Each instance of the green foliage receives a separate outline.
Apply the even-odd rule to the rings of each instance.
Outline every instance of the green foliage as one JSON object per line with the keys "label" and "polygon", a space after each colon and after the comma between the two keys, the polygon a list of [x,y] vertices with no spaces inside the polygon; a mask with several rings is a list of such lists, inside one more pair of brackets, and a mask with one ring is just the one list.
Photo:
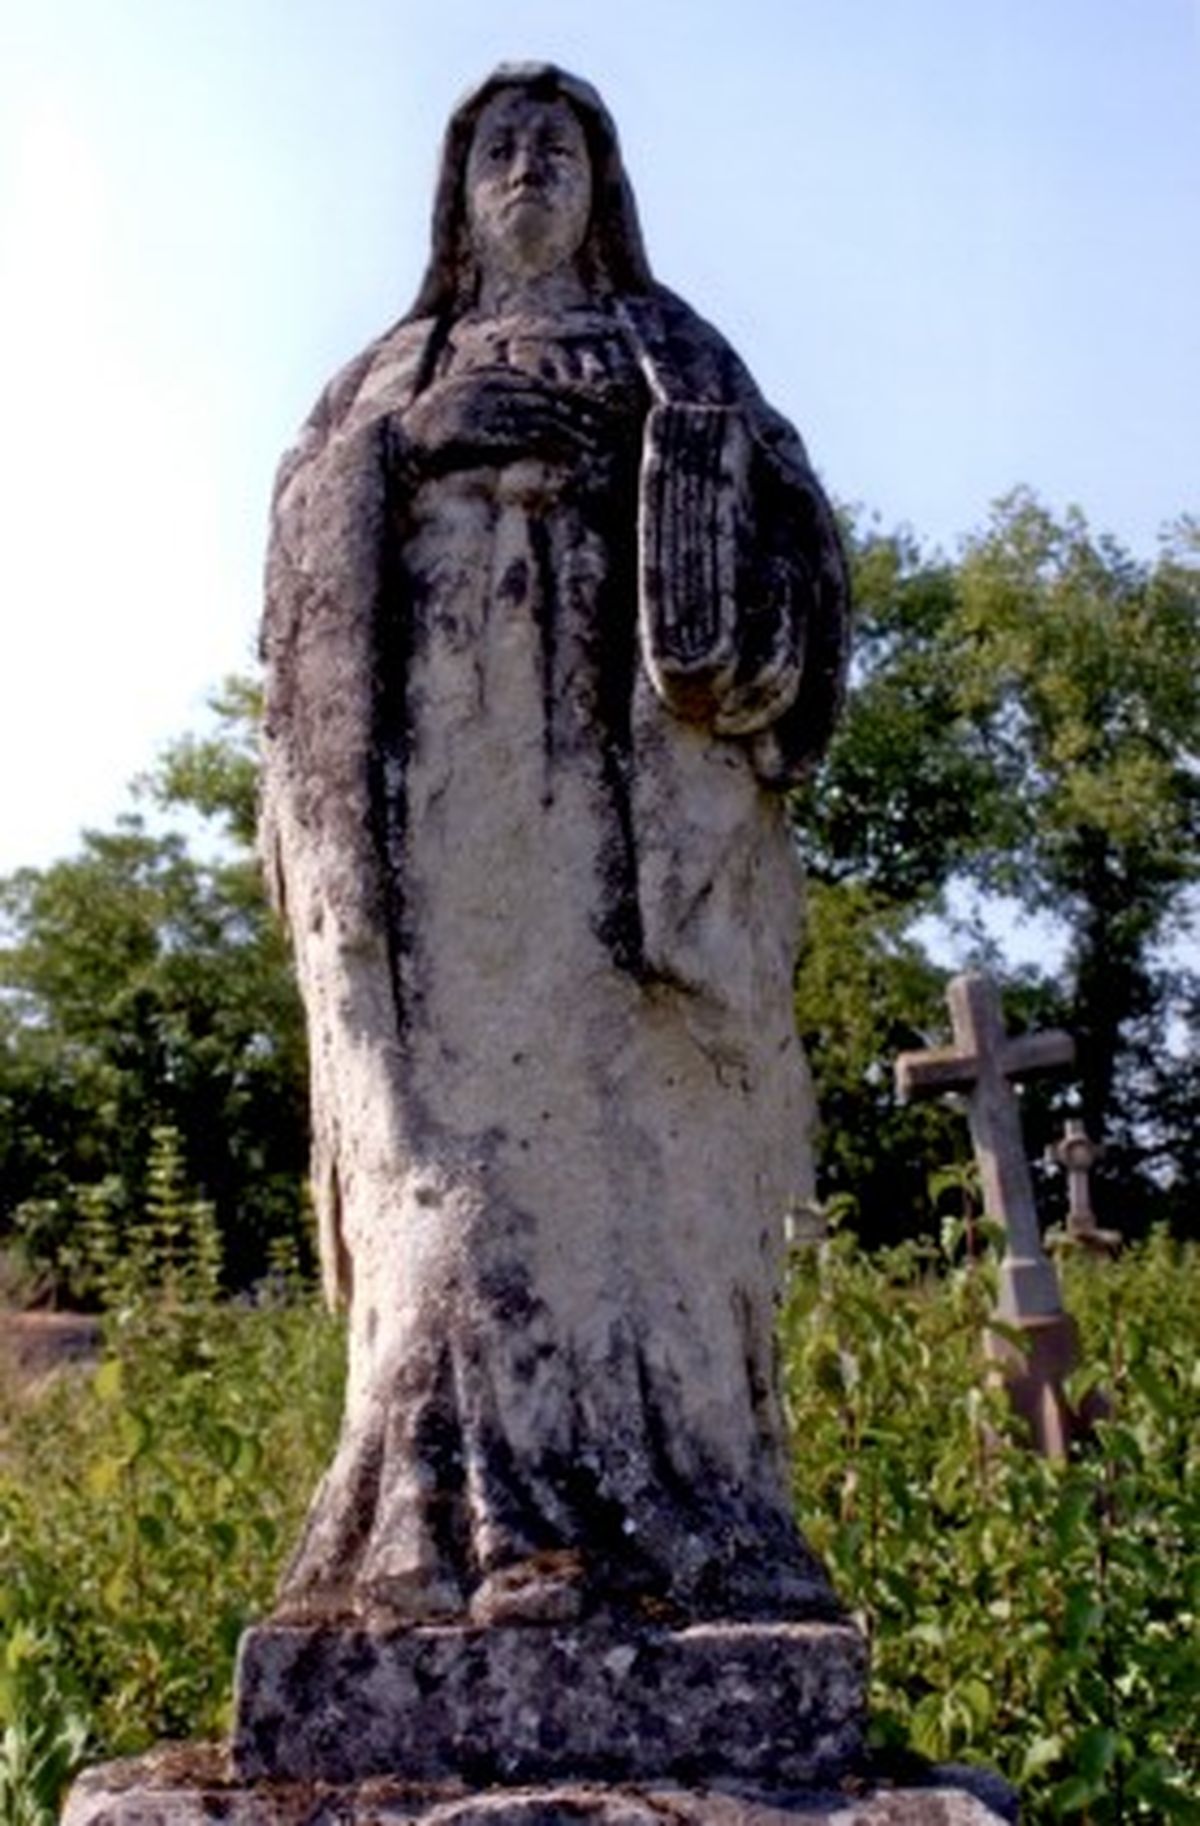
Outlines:
{"label": "green foliage", "polygon": [[962,1118],[939,1101],[900,1106],[893,1090],[891,1062],[901,1049],[922,1047],[945,1018],[942,978],[905,932],[906,915],[859,881],[815,882],[810,885],[806,924],[807,942],[797,975],[798,1027],[820,1096],[822,1188],[825,1199],[849,1198],[854,1204],[856,1233],[868,1244],[896,1242],[897,1212],[904,1213],[903,1228],[912,1228],[912,1213],[931,1214],[926,1189],[930,1161],[959,1155],[970,1145]]}
{"label": "green foliage", "polygon": [[157,771],[141,782],[142,790],[161,806],[191,809],[222,826],[227,837],[244,851],[251,851],[255,842],[258,802],[258,728],[262,712],[262,689],[248,678],[227,676],[208,704],[217,721],[216,734],[203,738],[187,733],[169,747]]}
{"label": "green foliage", "polygon": [[[885,1089],[864,1095],[868,1038],[886,1063],[900,1034],[944,1029],[944,1014],[931,1011],[930,971],[921,972],[920,920],[968,897],[985,910],[1001,895],[1020,918],[1041,917],[1062,941],[1066,965],[1013,970],[983,925],[959,931],[957,967],[984,966],[1000,977],[1008,1010],[1067,1027],[1077,1039],[1082,1113],[1091,1133],[1106,1142],[1099,1214],[1128,1230],[1132,1211],[1168,1218],[1183,1233],[1194,1230],[1195,1138],[1200,1128],[1196,1075],[1187,1065],[1200,1031],[1200,980],[1165,949],[1186,928],[1200,871],[1200,536],[1194,523],[1178,526],[1154,566],[1138,565],[1073,511],[1057,521],[1025,490],[998,504],[990,523],[954,564],[926,557],[910,537],[848,527],[858,613],[855,667],[848,710],[823,767],[794,802],[798,836],[814,886],[813,914],[798,982],[798,1011],[826,1121],[821,1167],[824,1190],[856,1194],[864,1237],[881,1237],[896,1215],[888,1184],[910,1187],[917,1170],[918,1134]],[[1032,1097],[1031,1153],[1041,1152],[1053,1099]],[[926,1170],[943,1154],[940,1132],[929,1131]],[[843,967],[861,999],[831,992]]]}
{"label": "green foliage", "polygon": [[97,1301],[108,1313],[138,1309],[151,1296],[161,1307],[208,1306],[217,1300],[222,1281],[222,1243],[211,1204],[188,1195],[178,1132],[165,1124],[152,1130],[145,1207],[132,1221],[120,1221],[119,1187],[111,1181],[79,1189],[81,1219],[62,1255],[74,1286]]}
{"label": "green foliage", "polygon": [[[1083,1336],[1077,1394],[1098,1383],[1112,1404],[1093,1444],[1065,1465],[1045,1464],[1016,1443],[1003,1392],[989,1383],[981,1343],[995,1275],[984,1252],[963,1260],[921,1243],[864,1256],[845,1235],[797,1255],[780,1326],[785,1397],[797,1443],[794,1474],[797,1514],[871,1636],[873,1730],[878,1747],[997,1764],[1020,1786],[1027,1823],[1195,1820],[1200,1804],[1200,1557],[1200,1252],[1157,1233],[1114,1264],[1071,1258],[1067,1290]],[[162,1735],[210,1737],[226,1730],[234,1645],[241,1627],[268,1607],[277,1570],[331,1449],[340,1397],[342,1338],[295,1287],[276,1304],[254,1307],[141,1298],[108,1315],[106,1355],[95,1373],[69,1375],[39,1392],[9,1392],[0,1444],[0,1786],[10,1818],[38,1826],[53,1820],[62,1784],[79,1760],[135,1751]],[[964,1233],[954,1218],[944,1228],[952,1252]]]}
{"label": "green foliage", "polygon": [[912,536],[850,526],[844,528],[851,563],[855,621],[852,676],[848,706],[824,766],[794,800],[798,839],[811,877],[830,884],[852,883],[869,892],[879,908],[927,911],[936,906],[942,889],[992,832],[1004,809],[992,768],[976,748],[947,655],[960,607],[956,568],[943,560],[926,558]]}
{"label": "green foliage", "polygon": [[1165,984],[1155,975],[1153,951],[1200,871],[1196,840],[1200,827],[1200,567],[1194,534],[1181,528],[1154,569],[1136,564],[1111,540],[1094,537],[1078,510],[1058,522],[1025,490],[1002,502],[987,533],[969,544],[962,564],[954,662],[957,694],[999,782],[1007,810],[1003,841],[981,859],[990,878],[1032,911],[1053,913],[1069,928],[1073,1028],[1080,1043],[1084,1115],[1095,1131],[1112,1128],[1119,1063],[1127,1024],[1153,1010]]}
{"label": "green foliage", "polygon": [[7,1597],[0,1601],[0,1621],[4,1628],[0,1658],[0,1820],[7,1826],[47,1826],[57,1818],[63,1790],[86,1753],[88,1729],[81,1701],[61,1685],[54,1637],[30,1623],[8,1620],[13,1604]]}
{"label": "green foliage", "polygon": [[155,1159],[156,1204],[143,1225],[141,1260],[159,1279],[137,1285],[123,1267],[106,1285],[105,1354],[94,1373],[69,1372],[41,1390],[0,1389],[0,1729],[0,1818],[41,1826],[55,1820],[63,1786],[85,1756],[132,1753],[165,1736],[219,1736],[227,1727],[234,1652],[242,1628],[269,1607],[275,1576],[330,1447],[340,1406],[343,1345],[339,1329],[283,1278],[272,1304],[217,1305],[211,1297],[216,1277],[212,1233],[181,1198],[171,1137],[163,1137]]}
{"label": "green foliage", "polygon": [[[298,999],[281,935],[266,906],[256,862],[245,850],[222,848],[202,859],[178,831],[158,832],[132,814],[113,831],[85,833],[79,854],[43,870],[22,870],[0,885],[0,1236],[77,1298],[86,1291],[74,1275],[80,1230],[95,1226],[103,1210],[117,1235],[134,1226],[147,1198],[156,1130],[169,1126],[179,1136],[181,1173],[213,1211],[232,1287],[246,1286],[264,1272],[273,1239],[285,1235],[306,1246],[301,1187],[308,1152],[304,1044]],[[239,839],[253,822],[252,694],[230,685],[220,702],[226,716],[244,720],[212,743],[182,743],[167,756],[156,789],[162,802],[221,817]]]}
{"label": "green foliage", "polygon": [[1071,1260],[1067,1293],[1083,1334],[1081,1386],[1099,1384],[1112,1404],[1093,1444],[1064,1466],[1045,1463],[1018,1444],[1002,1390],[988,1383],[980,1346],[994,1277],[979,1261],[942,1268],[932,1246],[909,1244],[865,1258],[844,1235],[798,1258],[783,1319],[786,1396],[799,1448],[794,1471],[798,1514],[872,1639],[872,1725],[879,1746],[996,1764],[1021,1787],[1026,1820],[1083,1819],[1093,1823],[1195,1819],[1200,1809],[1200,1631],[1200,1255],[1172,1244],[1161,1231],[1116,1264]]}

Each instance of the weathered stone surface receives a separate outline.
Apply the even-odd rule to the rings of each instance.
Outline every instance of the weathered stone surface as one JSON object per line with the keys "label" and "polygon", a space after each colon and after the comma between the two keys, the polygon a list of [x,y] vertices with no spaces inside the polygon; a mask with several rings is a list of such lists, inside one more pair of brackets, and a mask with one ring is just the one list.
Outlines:
{"label": "weathered stone surface", "polygon": [[791,1517],[771,1364],[786,1211],[811,1188],[811,1098],[789,996],[801,903],[794,848],[779,790],[821,750],[835,715],[845,657],[845,571],[830,510],[797,435],[768,408],[725,341],[650,275],[612,122],[588,85],[540,65],[499,72],[452,117],[438,186],[431,264],[416,307],[330,385],[279,474],[269,570],[263,852],[294,943],[311,1039],[315,1185],[328,1283],[349,1304],[350,1360],[344,1432],[283,1586],[287,1602],[386,1605],[406,1620],[565,1621],[604,1601],[660,1601],[684,1618],[837,1617],[838,1603]]}
{"label": "weathered stone surface", "polygon": [[379,1780],[348,1787],[323,1784],[236,1783],[219,1750],[166,1750],[91,1770],[75,1783],[62,1826],[236,1826],[665,1826],[893,1826],[1000,1826],[1017,1820],[1016,1800],[1007,1785],[982,1771],[955,1767],[932,1769],[906,1787],[864,1781],[836,1790],[777,1793],[690,1788],[661,1783],[615,1785],[575,1782],[468,1793],[455,1784],[418,1785]]}
{"label": "weathered stone surface", "polygon": [[431,1781],[457,1776],[477,1785],[585,1777],[610,1780],[740,1781],[793,1787],[836,1778],[862,1757],[865,1669],[863,1638],[853,1627],[821,1624],[704,1624],[683,1629],[614,1627],[595,1621],[579,1629],[429,1626],[391,1631],[269,1624],[248,1631],[240,1651],[233,1746],[234,1765],[241,1776],[348,1782],[379,1774]]}

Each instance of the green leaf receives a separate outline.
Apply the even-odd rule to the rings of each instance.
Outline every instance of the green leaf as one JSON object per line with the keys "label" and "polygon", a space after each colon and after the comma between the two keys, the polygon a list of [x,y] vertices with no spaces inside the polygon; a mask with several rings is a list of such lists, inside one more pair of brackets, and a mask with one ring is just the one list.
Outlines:
{"label": "green leaf", "polygon": [[1055,1544],[1060,1553],[1066,1554],[1074,1542],[1080,1530],[1080,1525],[1092,1512],[1095,1501],[1095,1493],[1091,1485],[1079,1479],[1068,1484],[1063,1491],[1055,1508],[1050,1525]]}
{"label": "green leaf", "polygon": [[1051,1793],[1050,1800],[1056,1816],[1061,1818],[1080,1812],[1091,1805],[1098,1797],[1099,1789],[1083,1775],[1072,1775],[1054,1787]]}
{"label": "green leaf", "polygon": [[84,1475],[84,1485],[90,1495],[100,1501],[104,1501],[118,1489],[125,1469],[125,1459],[109,1454],[89,1464]]}
{"label": "green leaf", "polygon": [[1094,1725],[1084,1730],[1072,1746],[1071,1755],[1078,1768],[1078,1772],[1098,1788],[1103,1785],[1103,1779],[1112,1765],[1116,1755],[1117,1745],[1116,1733],[1106,1726]]}
{"label": "green leaf", "polygon": [[1020,1781],[1025,1784],[1060,1759],[1063,1748],[1062,1739],[1056,1735],[1050,1736],[1043,1735],[1034,1738],[1025,1751],[1021,1766]]}
{"label": "green leaf", "polygon": [[124,1373],[122,1361],[116,1357],[108,1357],[95,1370],[93,1377],[93,1385],[100,1400],[113,1405],[122,1398],[124,1390]]}
{"label": "green leaf", "polygon": [[138,1533],[145,1544],[154,1549],[163,1549],[167,1542],[167,1530],[163,1521],[158,1515],[151,1513],[139,1513],[136,1519]]}
{"label": "green leaf", "polygon": [[1076,1586],[1068,1595],[1065,1618],[1064,1641],[1069,1650],[1077,1652],[1099,1626],[1103,1618],[1104,1609],[1102,1604],[1090,1589]]}
{"label": "green leaf", "polygon": [[238,1543],[238,1529],[230,1520],[218,1518],[209,1523],[206,1531],[208,1540],[215,1550],[219,1558],[223,1560],[229,1559],[235,1553]]}

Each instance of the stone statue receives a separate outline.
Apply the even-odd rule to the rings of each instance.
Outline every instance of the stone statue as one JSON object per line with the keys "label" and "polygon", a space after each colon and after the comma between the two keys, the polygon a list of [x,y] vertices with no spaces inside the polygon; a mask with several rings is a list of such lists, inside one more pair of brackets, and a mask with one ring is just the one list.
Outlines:
{"label": "stone statue", "polygon": [[721,337],[651,276],[612,123],[591,87],[547,65],[500,68],[451,118],[435,201],[431,261],[413,310],[331,382],[281,469],[275,502],[265,640],[268,683],[263,840],[269,876],[294,944],[310,1033],[315,1185],[327,1287],[349,1306],[350,1367],[343,1435],[284,1582],[281,1613],[558,1624],[613,1607],[663,1619],[837,1617],[838,1601],[791,1521],[771,1357],[785,1210],[805,1184],[810,1099],[789,1005],[800,890],[780,791],[823,749],[839,702],[846,647],[846,579],[834,522],[797,434],[770,409]]}

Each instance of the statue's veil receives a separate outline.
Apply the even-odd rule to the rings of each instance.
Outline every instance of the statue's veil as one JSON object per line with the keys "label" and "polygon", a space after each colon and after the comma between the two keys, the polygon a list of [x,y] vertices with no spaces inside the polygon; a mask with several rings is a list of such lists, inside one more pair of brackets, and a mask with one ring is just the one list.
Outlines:
{"label": "statue's veil", "polygon": [[628,295],[649,294],[655,286],[644,248],[634,196],[625,171],[615,126],[594,87],[546,62],[502,64],[459,103],[449,122],[443,143],[435,192],[429,262],[414,303],[404,319],[453,317],[474,303],[477,287],[477,270],[468,230],[464,186],[468,154],[478,118],[487,102],[501,89],[522,88],[538,99],[564,98],[579,117],[591,160],[593,188],[592,215],[582,254],[586,277],[597,291]]}

